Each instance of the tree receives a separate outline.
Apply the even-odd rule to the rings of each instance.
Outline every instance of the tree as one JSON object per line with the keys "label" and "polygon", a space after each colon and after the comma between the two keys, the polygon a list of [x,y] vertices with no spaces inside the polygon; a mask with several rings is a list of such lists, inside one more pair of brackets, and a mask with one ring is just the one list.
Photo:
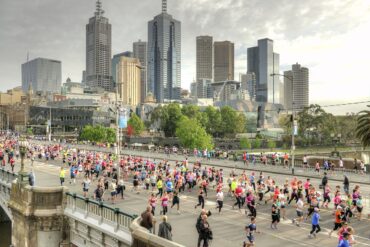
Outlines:
{"label": "tree", "polygon": [[251,144],[248,138],[244,137],[240,139],[240,148],[243,149],[251,149]]}
{"label": "tree", "polygon": [[177,123],[180,119],[182,116],[181,109],[178,103],[172,103],[162,107],[162,109],[160,118],[161,124],[161,128],[164,132],[166,136],[167,137],[171,137],[175,136],[176,129],[177,125]]}
{"label": "tree", "polygon": [[272,149],[276,148],[276,142],[273,140],[268,140],[268,141],[267,145],[270,150],[274,150]]}
{"label": "tree", "polygon": [[246,121],[244,114],[240,114],[232,108],[228,106],[225,106],[221,108],[221,118],[222,124],[221,122],[222,130],[222,134],[225,135],[233,135],[237,133],[242,133],[245,131]]}
{"label": "tree", "polygon": [[106,136],[106,141],[109,143],[115,143],[116,141],[116,130],[112,128],[105,128]]}
{"label": "tree", "polygon": [[205,128],[207,132],[208,133],[215,137],[221,134],[222,132],[222,124],[221,113],[219,110],[212,106],[208,106],[205,110],[204,113],[206,116],[208,120],[206,125]]}
{"label": "tree", "polygon": [[262,143],[261,139],[257,138],[252,142],[252,144],[253,148],[257,149],[261,147]]}
{"label": "tree", "polygon": [[358,113],[357,121],[356,134],[357,138],[359,138],[361,142],[364,147],[370,146],[370,112],[369,110],[365,110]]}
{"label": "tree", "polygon": [[144,122],[142,121],[140,117],[139,117],[134,113],[132,113],[130,118],[128,122],[128,126],[129,124],[133,129],[133,134],[136,135],[136,136],[141,134],[141,133],[145,128]]}
{"label": "tree", "polygon": [[188,117],[184,116],[180,119],[180,120],[177,125],[176,132],[176,136],[179,138],[180,142],[184,147],[192,149],[194,148],[205,149],[213,149],[213,142],[212,138],[199,123],[196,119],[189,119]]}
{"label": "tree", "polygon": [[107,128],[100,125],[95,126],[87,125],[82,129],[80,136],[80,139],[83,140],[95,142],[105,142],[114,143],[116,140],[116,135],[115,130],[111,128]]}

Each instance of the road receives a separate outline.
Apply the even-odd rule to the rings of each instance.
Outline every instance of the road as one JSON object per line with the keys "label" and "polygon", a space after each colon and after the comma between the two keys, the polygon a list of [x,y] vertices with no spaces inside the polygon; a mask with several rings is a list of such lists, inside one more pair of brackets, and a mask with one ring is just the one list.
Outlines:
{"label": "road", "polygon": [[[288,247],[305,246],[336,246],[336,237],[328,238],[328,231],[332,228],[333,222],[332,212],[325,210],[321,211],[322,220],[320,224],[323,230],[316,239],[308,239],[307,235],[311,229],[310,222],[306,222],[299,228],[291,224],[291,220],[284,221],[278,226],[278,230],[270,230],[270,210],[271,204],[258,206],[257,224],[261,233],[256,236],[256,246],[274,247],[279,245]],[[206,201],[206,208],[211,210],[213,214],[209,219],[210,224],[214,234],[214,238],[211,247],[240,246],[244,238],[244,226],[249,223],[249,219],[244,214],[232,209],[231,205],[233,204],[235,199],[226,197],[224,203],[225,205],[221,216],[214,210],[215,204],[215,192],[211,190]],[[191,193],[187,192],[180,197],[181,201],[181,215],[177,214],[176,210],[170,210],[168,216],[173,228],[173,240],[190,247],[196,246],[197,234],[195,227],[196,219],[200,212],[200,209],[194,209],[194,205],[198,202],[196,192]],[[47,162],[43,161],[34,161],[34,169],[36,173],[36,186],[55,186],[59,185],[58,173],[61,165],[61,160]],[[146,208],[149,192],[143,191],[139,194],[131,192],[131,183],[128,181],[124,200],[120,200],[115,206],[120,207],[124,212],[139,214]],[[356,234],[356,239],[359,243],[355,246],[370,246],[369,229],[370,222],[367,218],[360,222],[353,218],[351,225],[354,227]],[[76,185],[70,184],[68,178],[66,184],[71,192],[82,193],[82,189],[81,185],[82,179],[80,178]],[[287,174],[281,175],[266,172],[265,175],[270,175],[274,177],[279,185],[287,178],[293,177]],[[363,194],[370,195],[370,186],[362,183],[361,188]],[[293,207],[289,207],[287,214],[288,219],[295,217],[295,211]],[[312,178],[313,184],[318,185],[320,180],[319,178]],[[225,174],[228,174],[232,168],[224,167]],[[149,157],[153,155],[150,153],[142,153],[142,156]],[[341,182],[331,181],[333,187]],[[26,169],[30,170],[30,165],[27,161]],[[106,197],[106,203],[111,204],[108,197]],[[179,157],[180,161],[184,157]],[[369,207],[368,200],[366,206]]]}

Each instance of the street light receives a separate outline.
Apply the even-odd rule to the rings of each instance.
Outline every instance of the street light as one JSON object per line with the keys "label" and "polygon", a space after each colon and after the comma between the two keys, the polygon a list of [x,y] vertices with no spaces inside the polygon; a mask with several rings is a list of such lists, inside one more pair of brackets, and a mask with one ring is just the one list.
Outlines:
{"label": "street light", "polygon": [[291,141],[291,148],[292,166],[292,173],[294,176],[294,169],[295,153],[294,155],[295,147],[295,141],[294,137],[296,133],[297,123],[295,119],[294,102],[294,89],[293,76],[288,76],[284,74],[274,73],[269,75],[273,77],[276,76],[281,76],[286,78],[291,81],[292,100],[292,116],[291,120],[292,124],[292,131],[291,136],[292,134]]}
{"label": "street light", "polygon": [[18,183],[25,184],[29,183],[28,182],[28,174],[24,169],[24,161],[28,148],[29,143],[28,142],[24,137],[20,137],[19,141],[18,142],[19,147],[19,151],[21,158],[21,169],[19,173],[18,174]]}
{"label": "street light", "polygon": [[334,142],[334,152],[333,150],[332,155],[333,157],[337,157],[339,156],[339,152],[337,150],[337,145],[340,141],[341,135],[340,133],[338,134],[331,133],[332,142]]}

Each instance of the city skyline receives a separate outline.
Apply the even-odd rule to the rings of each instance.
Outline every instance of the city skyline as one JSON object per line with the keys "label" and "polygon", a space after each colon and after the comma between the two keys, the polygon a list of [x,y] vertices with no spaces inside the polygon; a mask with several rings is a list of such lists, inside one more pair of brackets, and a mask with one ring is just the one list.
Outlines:
{"label": "city skyline", "polygon": [[[190,83],[196,75],[195,70],[196,36],[203,35],[213,36],[215,40],[229,40],[235,44],[235,79],[241,73],[246,73],[246,49],[255,45],[258,39],[269,38],[274,40],[275,51],[280,54],[280,73],[288,69],[297,62],[310,69],[310,103],[331,104],[337,102],[350,102],[367,100],[370,89],[367,79],[366,69],[369,65],[368,58],[370,54],[369,42],[370,4],[365,1],[332,1],[326,4],[310,1],[303,6],[296,3],[284,4],[284,1],[266,1],[262,4],[258,1],[231,1],[223,0],[214,5],[209,1],[189,1],[169,0],[168,3],[171,14],[182,23],[182,88],[190,88]],[[52,1],[31,3],[16,0],[4,3],[0,13],[0,23],[7,23],[7,28],[0,30],[0,37],[3,41],[0,50],[3,55],[0,59],[0,66],[5,72],[0,80],[0,87],[2,91],[21,84],[20,65],[26,61],[27,52],[30,52],[30,59],[38,57],[46,57],[62,61],[63,65],[62,82],[69,76],[75,81],[80,81],[85,59],[84,27],[95,5],[95,0],[74,1]],[[122,2],[113,0],[103,2],[105,14],[112,25],[112,55],[132,48],[132,42],[140,39],[146,41],[147,22],[160,12],[160,0],[138,2],[129,0]],[[25,18],[19,19],[13,14],[20,9]],[[272,8],[276,11],[267,14],[267,10]],[[69,8],[67,16],[62,10]],[[351,84],[351,90],[347,90],[349,80]],[[288,14],[293,9],[298,10],[293,14]],[[224,17],[223,22],[219,22],[219,16]],[[37,25],[37,23],[50,23],[47,25]],[[344,59],[337,59],[339,53]],[[352,22],[347,22],[349,17]]]}

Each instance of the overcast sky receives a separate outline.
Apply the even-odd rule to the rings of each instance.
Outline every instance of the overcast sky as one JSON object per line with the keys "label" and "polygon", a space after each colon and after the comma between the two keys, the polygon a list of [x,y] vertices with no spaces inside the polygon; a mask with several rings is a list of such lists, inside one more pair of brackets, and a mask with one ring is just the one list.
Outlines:
{"label": "overcast sky", "polygon": [[[168,12],[182,22],[182,88],[188,88],[195,75],[195,37],[199,35],[211,35],[216,40],[229,40],[235,43],[235,78],[246,71],[246,49],[256,45],[258,39],[267,37],[274,40],[274,51],[280,54],[281,72],[290,68],[291,64],[297,62],[310,69],[310,103],[328,104],[370,100],[370,0],[232,0],[168,0]],[[0,91],[5,90],[21,84],[21,64],[25,62],[29,51],[30,59],[38,57],[52,58],[62,61],[62,77],[63,83],[68,76],[74,81],[80,81],[85,67],[85,26],[95,10],[95,0],[1,0],[0,13]],[[141,39],[147,41],[147,22],[161,12],[161,0],[103,0],[103,8],[112,25],[112,54],[132,49],[132,42]],[[345,112],[359,110],[365,104],[355,107],[328,108],[327,110]]]}

